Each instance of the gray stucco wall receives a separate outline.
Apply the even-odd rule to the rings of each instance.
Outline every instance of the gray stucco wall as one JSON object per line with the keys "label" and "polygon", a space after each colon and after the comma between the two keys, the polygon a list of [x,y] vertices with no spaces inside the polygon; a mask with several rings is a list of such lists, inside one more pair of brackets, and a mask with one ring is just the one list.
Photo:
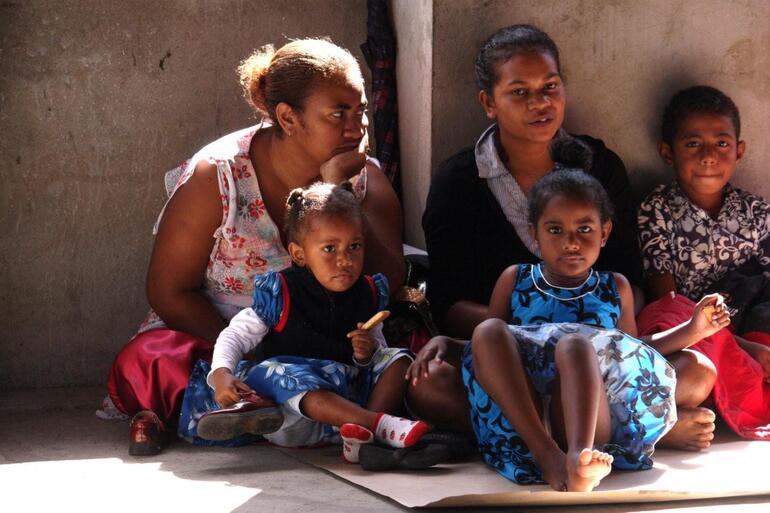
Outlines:
{"label": "gray stucco wall", "polygon": [[239,90],[234,68],[253,49],[267,43],[283,44],[287,38],[328,35],[363,61],[359,46],[365,39],[366,4],[363,0],[326,1],[308,0],[281,2],[240,0],[91,1],[85,0],[55,1],[29,0],[0,4],[0,206],[0,268],[0,388],[104,383],[114,354],[130,337],[146,313],[144,278],[152,240],[151,229],[165,198],[162,176],[210,140],[255,121]]}
{"label": "gray stucco wall", "polygon": [[[205,1],[26,0],[0,2],[0,244],[0,388],[103,383],[114,354],[131,336],[147,310],[143,281],[151,243],[151,227],[164,200],[162,175],[211,139],[254,121],[235,80],[234,67],[253,48],[290,37],[329,35],[360,58],[359,44],[365,40],[365,0]],[[765,167],[770,157],[770,1],[748,0],[737,2],[666,0],[541,0],[393,0],[400,55],[398,67],[407,242],[423,245],[419,220],[432,171],[441,160],[473,141],[487,123],[476,101],[472,62],[482,41],[497,28],[516,22],[534,22],[550,33],[561,47],[568,88],[567,128],[600,137],[624,159],[639,197],[658,181],[671,179],[654,152],[660,108],[674,89],[702,81],[726,90],[742,109],[748,153],[734,182],[770,197]]]}

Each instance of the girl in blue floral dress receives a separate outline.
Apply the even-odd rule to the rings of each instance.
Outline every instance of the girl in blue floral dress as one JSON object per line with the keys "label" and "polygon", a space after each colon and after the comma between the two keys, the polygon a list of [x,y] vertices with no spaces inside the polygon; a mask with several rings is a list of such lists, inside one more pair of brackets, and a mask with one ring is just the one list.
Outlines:
{"label": "girl in blue floral dress", "polygon": [[[469,345],[446,338],[433,341],[438,359],[460,354],[463,379],[469,395],[472,424],[484,461],[508,479],[521,484],[547,482],[556,490],[591,491],[614,465],[623,469],[650,469],[654,445],[677,421],[674,400],[674,370],[656,350],[637,339],[630,283],[620,274],[592,269],[612,227],[610,201],[600,183],[580,170],[556,170],[539,180],[530,193],[530,225],[543,261],[539,264],[510,266],[499,278],[490,301],[488,319],[476,327]],[[698,305],[691,321],[654,337],[651,343],[659,347],[683,339],[695,341],[720,329],[730,321],[717,295],[705,297]],[[412,368],[427,369],[419,359]],[[409,376],[419,376],[410,368]]]}
{"label": "girl in blue floral dress", "polygon": [[[363,214],[348,182],[338,186],[318,183],[306,189],[294,189],[287,200],[286,232],[289,239],[288,249],[294,265],[280,272],[270,272],[256,279],[252,306],[238,313],[217,340],[211,365],[201,360],[193,371],[183,402],[179,433],[186,438],[226,441],[233,445],[254,439],[248,435],[263,434],[266,439],[279,445],[297,447],[343,440],[343,455],[348,462],[357,462],[360,445],[374,440],[392,447],[408,447],[416,444],[429,427],[425,422],[410,420],[391,415],[401,410],[407,386],[403,376],[412,359],[407,350],[387,348],[380,328],[362,329],[363,323],[388,303],[387,281],[383,275],[362,276],[364,255]],[[218,405],[226,409],[252,393],[276,401],[284,418],[283,422],[268,429],[275,432],[264,434],[265,423],[256,422],[246,406],[216,411]],[[240,360],[254,350],[264,359],[260,362]]]}

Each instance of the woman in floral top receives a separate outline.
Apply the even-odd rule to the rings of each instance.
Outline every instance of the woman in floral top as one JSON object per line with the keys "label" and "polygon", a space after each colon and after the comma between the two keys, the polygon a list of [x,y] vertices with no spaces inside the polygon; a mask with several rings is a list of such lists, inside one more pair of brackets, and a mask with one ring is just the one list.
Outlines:
{"label": "woman in floral top", "polygon": [[133,416],[130,454],[155,454],[161,450],[166,433],[177,421],[180,403],[192,365],[198,358],[210,359],[216,337],[238,311],[251,304],[254,276],[270,271],[279,271],[290,264],[282,227],[273,221],[283,219],[288,191],[319,181],[338,183],[350,178],[365,214],[367,253],[364,269],[382,271],[397,290],[404,281],[400,206],[392,188],[374,160],[367,159],[367,104],[360,67],[351,53],[325,40],[308,39],[290,42],[276,51],[268,44],[242,63],[239,70],[245,96],[264,121],[256,126],[232,133],[204,147],[179,169],[169,173],[172,192],[156,226],[156,237],[147,277],[147,296],[153,310],[134,338],[117,355],[108,380],[109,397],[120,412]]}

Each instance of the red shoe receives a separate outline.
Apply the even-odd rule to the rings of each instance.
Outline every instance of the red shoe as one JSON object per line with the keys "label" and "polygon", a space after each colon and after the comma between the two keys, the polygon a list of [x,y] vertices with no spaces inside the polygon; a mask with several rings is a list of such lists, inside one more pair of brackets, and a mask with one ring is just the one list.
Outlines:
{"label": "red shoe", "polygon": [[284,419],[280,409],[273,401],[261,397],[254,393],[243,395],[240,401],[228,408],[213,411],[205,414],[198,420],[197,433],[199,437],[206,440],[219,441],[229,440],[243,434],[249,434],[260,435],[275,432],[281,427]]}
{"label": "red shoe", "polygon": [[129,454],[133,456],[150,456],[159,454],[165,445],[165,428],[162,422],[153,411],[143,410],[136,414],[131,421],[130,434]]}

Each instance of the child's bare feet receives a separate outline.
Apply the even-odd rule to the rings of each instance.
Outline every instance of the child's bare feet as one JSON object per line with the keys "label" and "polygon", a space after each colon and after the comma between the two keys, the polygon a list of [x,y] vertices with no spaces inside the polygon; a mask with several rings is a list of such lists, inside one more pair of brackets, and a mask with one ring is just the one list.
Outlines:
{"label": "child's bare feet", "polygon": [[610,473],[613,459],[611,455],[601,451],[586,448],[579,452],[571,452],[567,454],[566,459],[567,487],[567,491],[586,492],[590,491],[599,484],[602,478]]}
{"label": "child's bare feet", "polygon": [[715,413],[707,408],[699,407],[694,408],[678,407],[678,421],[669,432],[658,443],[658,447],[682,450],[697,451],[709,448],[714,437],[715,421]]}

